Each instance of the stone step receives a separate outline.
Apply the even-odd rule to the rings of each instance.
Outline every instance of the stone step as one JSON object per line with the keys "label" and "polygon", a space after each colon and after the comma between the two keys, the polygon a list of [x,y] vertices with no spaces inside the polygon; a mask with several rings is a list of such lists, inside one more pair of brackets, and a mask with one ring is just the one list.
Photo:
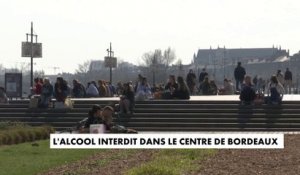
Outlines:
{"label": "stone step", "polygon": [[133,127],[138,131],[144,132],[142,131],[150,132],[154,131],[159,132],[159,131],[166,132],[172,131],[181,132],[205,132],[215,133],[216,132],[242,132],[240,133],[249,132],[291,132],[295,132],[299,131],[299,128],[255,128],[248,127],[240,128],[232,127],[234,128],[221,128],[223,127],[215,128],[211,128],[207,127],[203,128],[199,127],[187,127],[189,128],[183,127]]}
{"label": "stone step", "polygon": [[[177,118],[159,118],[155,117],[151,118],[140,118],[136,117],[128,118],[117,118],[115,117],[114,121],[117,123],[139,122],[154,122],[175,123],[212,123],[239,123],[243,122],[260,123],[300,123],[300,118],[237,118],[233,117],[227,118]],[[78,122],[86,117],[74,117],[70,116],[68,117],[2,117],[1,116],[0,121],[10,121],[31,122]]]}
{"label": "stone step", "polygon": [[[145,128],[149,127],[174,128],[187,128],[185,129],[192,128],[205,128],[209,129],[228,128],[236,128],[241,130],[244,128],[254,128],[258,129],[261,128],[265,129],[280,128],[288,128],[296,130],[296,129],[300,130],[300,123],[292,123],[294,124],[288,123],[238,123],[180,123],[173,123],[153,122],[128,122],[123,125],[129,128]],[[47,125],[58,127],[70,128],[77,125],[77,122],[47,122],[34,121],[30,122],[24,122],[32,126]]]}
{"label": "stone step", "polygon": [[[195,109],[193,108],[189,109],[177,108],[173,109],[169,108],[135,108],[133,112],[137,114],[140,113],[266,113],[270,114],[277,113],[284,113],[289,114],[296,113],[300,113],[300,108],[295,109],[269,108],[252,108],[230,109],[218,109],[220,108],[212,109],[197,108]],[[87,114],[90,109],[89,108],[85,108],[59,109],[42,109],[38,108],[34,109],[24,108],[0,108],[0,114],[3,113],[83,113]]]}
{"label": "stone step", "polygon": [[[285,118],[289,117],[292,118],[300,118],[300,114],[298,113],[287,114],[285,113],[278,113],[274,114],[270,113],[271,114],[263,113],[255,113],[251,114],[249,113],[184,113],[186,114],[180,113],[137,113],[135,114],[121,115],[125,117],[129,117],[133,116],[137,118],[190,118],[204,118],[202,117],[208,118],[212,118],[214,117],[219,118],[238,117],[242,118],[246,117],[255,118]],[[0,119],[3,117],[25,117],[23,118],[30,117],[54,117],[52,118],[59,117],[74,117],[83,118],[89,115],[86,114],[88,113],[33,113],[27,112],[29,113],[25,113],[19,112],[21,113],[0,113]]]}

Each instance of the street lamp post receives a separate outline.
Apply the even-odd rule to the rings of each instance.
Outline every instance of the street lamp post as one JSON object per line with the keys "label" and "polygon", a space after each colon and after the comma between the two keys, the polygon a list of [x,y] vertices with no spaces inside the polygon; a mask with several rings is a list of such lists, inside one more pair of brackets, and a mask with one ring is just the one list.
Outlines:
{"label": "street lamp post", "polygon": [[[112,51],[112,45],[110,42],[110,47],[111,48],[107,49],[109,59],[111,60],[114,55],[114,51]],[[111,61],[109,66],[110,72],[110,83],[112,83],[112,66]]]}
{"label": "street lamp post", "polygon": [[[37,57],[37,55],[34,54],[34,48],[33,37],[35,37],[36,41],[35,45],[37,43],[37,39],[38,35],[34,34],[33,33],[33,22],[31,22],[31,31],[30,33],[26,33],[26,44],[29,44],[30,43],[30,48],[29,46],[30,51],[28,55],[26,54],[21,56],[26,57],[30,57],[31,59],[30,66],[31,68],[30,75],[31,73],[30,78],[30,85],[32,89],[33,85],[33,58],[36,57]],[[30,36],[30,41],[29,43],[28,40],[28,36]],[[40,58],[42,56],[40,55],[39,55]]]}
{"label": "street lamp post", "polygon": [[225,56],[226,52],[225,47],[224,45],[223,59],[223,75],[224,77],[223,78],[225,79]]}
{"label": "street lamp post", "polygon": [[156,61],[156,56],[154,55],[152,62],[152,66],[153,80],[153,87],[155,87],[155,72],[157,60]]}

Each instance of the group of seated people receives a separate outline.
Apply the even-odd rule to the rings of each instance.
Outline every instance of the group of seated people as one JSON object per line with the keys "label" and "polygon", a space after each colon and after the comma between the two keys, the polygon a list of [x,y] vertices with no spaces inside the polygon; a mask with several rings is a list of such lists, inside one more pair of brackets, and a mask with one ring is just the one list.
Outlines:
{"label": "group of seated people", "polygon": [[174,75],[170,75],[167,83],[165,86],[163,85],[158,86],[153,88],[154,93],[153,95],[154,99],[180,99],[185,100],[190,99],[190,92],[188,87],[186,83],[183,78],[184,77],[178,76],[176,81],[176,77]]}
{"label": "group of seated people", "polygon": [[186,83],[183,78],[184,77],[178,76],[177,79],[174,75],[170,75],[168,81],[165,86],[163,85],[155,86],[151,88],[151,86],[147,83],[147,79],[139,74],[139,77],[134,89],[135,91],[135,100],[140,101],[151,98],[158,99],[188,99],[190,98],[190,94],[189,89]]}
{"label": "group of seated people", "polygon": [[199,87],[199,91],[201,95],[217,95],[218,93],[218,89],[216,84],[214,80],[210,80],[210,82],[208,76],[206,76],[203,81],[200,85]]}
{"label": "group of seated people", "polygon": [[105,133],[137,133],[137,131],[132,129],[126,128],[123,126],[115,124],[113,121],[114,108],[110,106],[105,106],[102,110],[101,106],[97,105],[93,105],[91,110],[90,110],[88,114],[88,118],[86,118],[82,121],[81,121],[77,127],[78,131],[81,133],[89,133],[90,131],[90,126],[94,124],[103,124],[105,128]]}
{"label": "group of seated people", "polygon": [[61,77],[57,77],[57,79],[55,85],[53,86],[48,78],[40,79],[42,78],[36,78],[34,79],[35,85],[32,90],[34,95],[33,97],[37,97],[38,99],[38,106],[36,107],[43,108],[47,108],[49,105],[50,100],[51,102],[52,97],[55,97],[56,101],[60,103],[64,103],[66,99],[70,93],[69,91],[67,82]]}
{"label": "group of seated people", "polygon": [[250,75],[249,77],[247,74],[244,79],[244,83],[241,86],[240,99],[242,103],[242,104],[249,105],[254,104],[255,100],[259,98],[264,98],[262,99],[265,103],[270,104],[281,104],[284,92],[284,89],[281,83],[278,81],[276,76],[274,75],[271,77],[269,85],[265,88],[267,88],[267,97],[264,97],[264,94],[257,94],[255,91],[254,85],[252,84]]}

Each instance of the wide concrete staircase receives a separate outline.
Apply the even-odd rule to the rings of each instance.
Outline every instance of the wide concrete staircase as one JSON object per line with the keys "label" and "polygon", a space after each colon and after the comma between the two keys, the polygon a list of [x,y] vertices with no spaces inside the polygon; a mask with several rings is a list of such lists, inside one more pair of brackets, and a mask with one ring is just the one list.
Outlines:
{"label": "wide concrete staircase", "polygon": [[[238,101],[220,101],[172,100],[151,100],[149,101],[137,102],[135,106],[135,110],[134,114],[122,115],[115,115],[115,122],[140,131],[300,131],[300,103],[295,101],[284,101],[281,106],[273,105],[241,106]],[[54,126],[57,130],[64,130],[76,126],[77,122],[88,116],[87,113],[93,104],[108,105],[113,105],[119,102],[115,100],[87,99],[89,100],[74,99],[74,109],[28,109],[29,104],[28,100],[11,101],[9,105],[0,104],[0,121],[17,121],[24,122],[30,125],[36,126],[45,124]]]}

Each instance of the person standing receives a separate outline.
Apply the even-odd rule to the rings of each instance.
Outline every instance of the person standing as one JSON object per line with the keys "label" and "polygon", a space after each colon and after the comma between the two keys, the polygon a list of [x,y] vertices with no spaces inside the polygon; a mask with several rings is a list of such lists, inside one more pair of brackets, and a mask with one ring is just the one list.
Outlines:
{"label": "person standing", "polygon": [[279,82],[280,83],[282,83],[280,84],[284,86],[284,77],[281,71],[282,70],[278,70],[276,76],[276,77]]}
{"label": "person standing", "polygon": [[191,94],[194,94],[195,91],[194,91],[196,84],[196,76],[193,71],[194,70],[190,69],[188,74],[187,75],[186,79],[187,85],[189,89]]}
{"label": "person standing", "polygon": [[237,66],[234,71],[234,75],[236,82],[236,90],[238,91],[241,89],[239,88],[243,82],[245,74],[246,74],[245,68],[241,66],[241,62],[238,62]]}
{"label": "person standing", "polygon": [[291,94],[292,82],[292,72],[288,69],[290,68],[286,68],[286,71],[284,77],[284,82],[285,92]]}
{"label": "person standing", "polygon": [[206,76],[207,77],[208,77],[208,73],[207,73],[205,68],[203,68],[202,71],[199,76],[199,86],[202,84]]}

